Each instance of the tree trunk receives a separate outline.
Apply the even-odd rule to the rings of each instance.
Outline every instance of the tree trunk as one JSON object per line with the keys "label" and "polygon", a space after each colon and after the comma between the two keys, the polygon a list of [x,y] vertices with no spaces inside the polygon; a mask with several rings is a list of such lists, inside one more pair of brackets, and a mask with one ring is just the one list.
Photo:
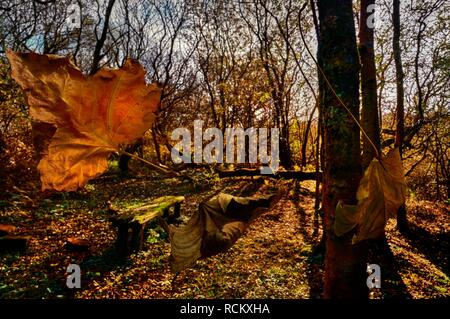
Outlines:
{"label": "tree trunk", "polygon": [[[319,92],[317,100],[318,116],[317,133],[318,135],[316,143],[316,160],[315,164],[316,168],[316,172],[323,171],[323,124],[322,120],[323,102],[323,89],[326,84],[323,78],[322,72],[318,69],[317,71]],[[321,210],[321,194],[319,178],[316,176],[314,215],[314,235],[318,235],[319,225],[319,217]],[[320,37],[320,31],[315,2],[314,0],[310,0],[310,5],[312,13],[314,27],[319,48],[316,56],[319,68],[323,70],[323,65],[320,53],[320,48],[321,42],[319,41]],[[322,226],[323,231],[319,246],[319,249],[325,248],[326,235],[324,218],[322,216]]]}
{"label": "tree trunk", "polygon": [[158,163],[162,164],[161,152],[159,142],[158,142],[156,129],[154,126],[151,131],[152,131],[152,137],[154,145],[155,152],[156,154]]}
{"label": "tree trunk", "polygon": [[308,119],[308,121],[305,129],[303,138],[302,142],[301,153],[301,165],[302,167],[306,167],[307,162],[307,158],[306,153],[308,142],[308,138],[310,133],[313,116],[315,112],[317,106],[317,102],[316,105],[316,106],[312,111]]}
{"label": "tree trunk", "polygon": [[279,144],[280,160],[280,165],[286,169],[290,169],[292,166],[291,155],[289,141],[285,129],[281,129],[280,136]]}
{"label": "tree trunk", "polygon": [[373,26],[368,25],[369,14],[367,9],[369,5],[374,5],[375,0],[361,0],[360,15],[359,42],[359,52],[361,64],[361,82],[362,104],[361,124],[364,130],[370,139],[371,142],[363,135],[363,149],[362,164],[364,168],[368,167],[373,158],[380,153],[380,134],[377,99],[377,92],[376,71],[374,51],[374,31]]}
{"label": "tree trunk", "polygon": [[[366,273],[362,247],[351,244],[351,234],[347,234],[339,238],[335,236],[332,228],[336,206],[339,201],[349,204],[356,204],[356,192],[361,175],[359,127],[348,111],[357,119],[359,115],[359,64],[351,0],[318,0],[320,28],[319,53],[323,64],[323,71],[330,84],[323,86],[323,93],[324,159],[323,204],[327,237],[326,241],[324,298],[367,298]],[[337,97],[338,95],[349,111],[344,108]],[[331,90],[330,86],[335,90],[336,94]]]}
{"label": "tree trunk", "polygon": [[[396,114],[396,121],[397,123],[395,141],[395,147],[399,147],[400,156],[402,157],[404,134],[404,77],[401,57],[400,38],[400,0],[393,0],[393,51],[395,64],[396,74],[397,105]],[[406,213],[406,207],[404,203],[397,211],[397,227],[400,232],[405,232],[408,228]]]}
{"label": "tree trunk", "polygon": [[[129,145],[125,148],[125,151],[131,154],[138,152],[141,157],[143,157],[142,151],[139,150],[143,147],[143,139],[141,138],[134,143]],[[128,170],[128,164],[131,158],[130,156],[123,154],[121,155],[120,155],[118,164],[119,168],[122,172],[127,172]]]}

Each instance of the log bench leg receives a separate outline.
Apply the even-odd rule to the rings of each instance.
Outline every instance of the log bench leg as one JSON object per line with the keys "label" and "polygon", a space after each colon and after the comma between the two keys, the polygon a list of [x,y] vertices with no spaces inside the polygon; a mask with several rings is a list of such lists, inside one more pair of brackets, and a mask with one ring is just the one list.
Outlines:
{"label": "log bench leg", "polygon": [[123,223],[118,225],[117,224],[118,229],[116,245],[116,249],[120,255],[126,255],[132,252],[140,251],[143,247],[144,236],[144,232],[146,224],[142,225],[138,223],[128,224],[130,223]]}
{"label": "log bench leg", "polygon": [[168,207],[164,212],[163,217],[166,218],[169,223],[172,223],[176,221],[180,216],[181,212],[181,203],[177,203],[172,206],[173,207]]}
{"label": "log bench leg", "polygon": [[119,224],[118,226],[117,224],[118,230],[116,244],[117,250],[120,255],[126,255],[128,251],[129,241],[129,228],[127,224]]}
{"label": "log bench leg", "polygon": [[129,212],[122,216],[116,216],[111,218],[113,225],[118,228],[116,246],[117,251],[120,255],[125,256],[132,252],[136,252],[143,249],[145,229],[147,228],[149,223],[157,217],[159,219],[159,223],[166,232],[170,232],[167,225],[179,218],[181,214],[181,202],[170,202],[169,204],[163,207],[163,211],[150,211],[153,215],[150,219],[142,218],[136,218],[133,214]]}
{"label": "log bench leg", "polygon": [[144,236],[144,232],[146,225],[147,224],[143,224],[133,223],[131,226],[132,232],[132,236],[130,246],[130,250],[134,252],[140,251],[143,247]]}
{"label": "log bench leg", "polygon": [[181,209],[181,203],[176,203],[174,209],[174,219],[176,219],[180,217]]}

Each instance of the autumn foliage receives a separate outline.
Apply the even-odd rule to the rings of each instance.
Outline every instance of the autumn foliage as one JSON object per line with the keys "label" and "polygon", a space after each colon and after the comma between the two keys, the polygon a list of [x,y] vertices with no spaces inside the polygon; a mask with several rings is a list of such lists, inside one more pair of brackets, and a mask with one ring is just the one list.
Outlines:
{"label": "autumn foliage", "polygon": [[[7,55],[12,67],[12,76],[25,91],[30,109],[30,114],[35,121],[47,123],[57,128],[50,140],[47,151],[39,162],[38,169],[41,175],[42,189],[73,191],[86,184],[88,180],[106,171],[108,155],[119,150],[123,146],[142,136],[145,131],[149,129],[155,119],[160,100],[160,91],[156,84],[147,85],[145,81],[145,70],[137,61],[127,60],[121,69],[115,70],[103,68],[92,76],[86,76],[67,58],[57,56],[28,53],[19,54],[9,50]],[[39,134],[50,136],[44,130],[50,130],[51,126],[41,126]]]}

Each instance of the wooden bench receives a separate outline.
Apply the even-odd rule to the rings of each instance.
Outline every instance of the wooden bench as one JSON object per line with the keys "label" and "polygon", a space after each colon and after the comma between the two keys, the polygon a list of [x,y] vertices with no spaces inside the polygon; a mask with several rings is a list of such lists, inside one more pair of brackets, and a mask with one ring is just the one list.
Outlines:
{"label": "wooden bench", "polygon": [[145,230],[152,221],[158,218],[163,218],[169,220],[178,218],[180,215],[181,203],[186,199],[182,196],[165,196],[143,203],[137,207],[118,211],[110,208],[114,214],[110,219],[114,226],[118,229],[116,245],[119,254],[124,255],[141,250],[143,245]]}

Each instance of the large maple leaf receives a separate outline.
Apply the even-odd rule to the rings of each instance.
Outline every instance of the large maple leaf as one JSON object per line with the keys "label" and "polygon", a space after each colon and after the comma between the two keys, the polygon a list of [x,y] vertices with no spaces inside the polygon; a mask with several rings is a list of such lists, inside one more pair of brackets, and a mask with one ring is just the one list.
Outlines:
{"label": "large maple leaf", "polygon": [[8,50],[7,55],[12,67],[11,75],[25,91],[30,110],[30,114],[34,120],[51,124],[56,127],[56,131],[51,139],[46,153],[39,163],[38,168],[41,175],[42,189],[50,189],[68,191],[75,190],[85,185],[88,180],[104,172],[107,167],[107,157],[112,152],[118,151],[123,146],[142,136],[144,132],[150,128],[156,117],[155,113],[160,102],[161,91],[156,84],[147,85],[145,81],[145,70],[137,61],[127,60],[121,69],[102,69],[92,76],[86,76],[71,62],[69,58],[51,55],[43,55],[32,53],[18,53]]}

